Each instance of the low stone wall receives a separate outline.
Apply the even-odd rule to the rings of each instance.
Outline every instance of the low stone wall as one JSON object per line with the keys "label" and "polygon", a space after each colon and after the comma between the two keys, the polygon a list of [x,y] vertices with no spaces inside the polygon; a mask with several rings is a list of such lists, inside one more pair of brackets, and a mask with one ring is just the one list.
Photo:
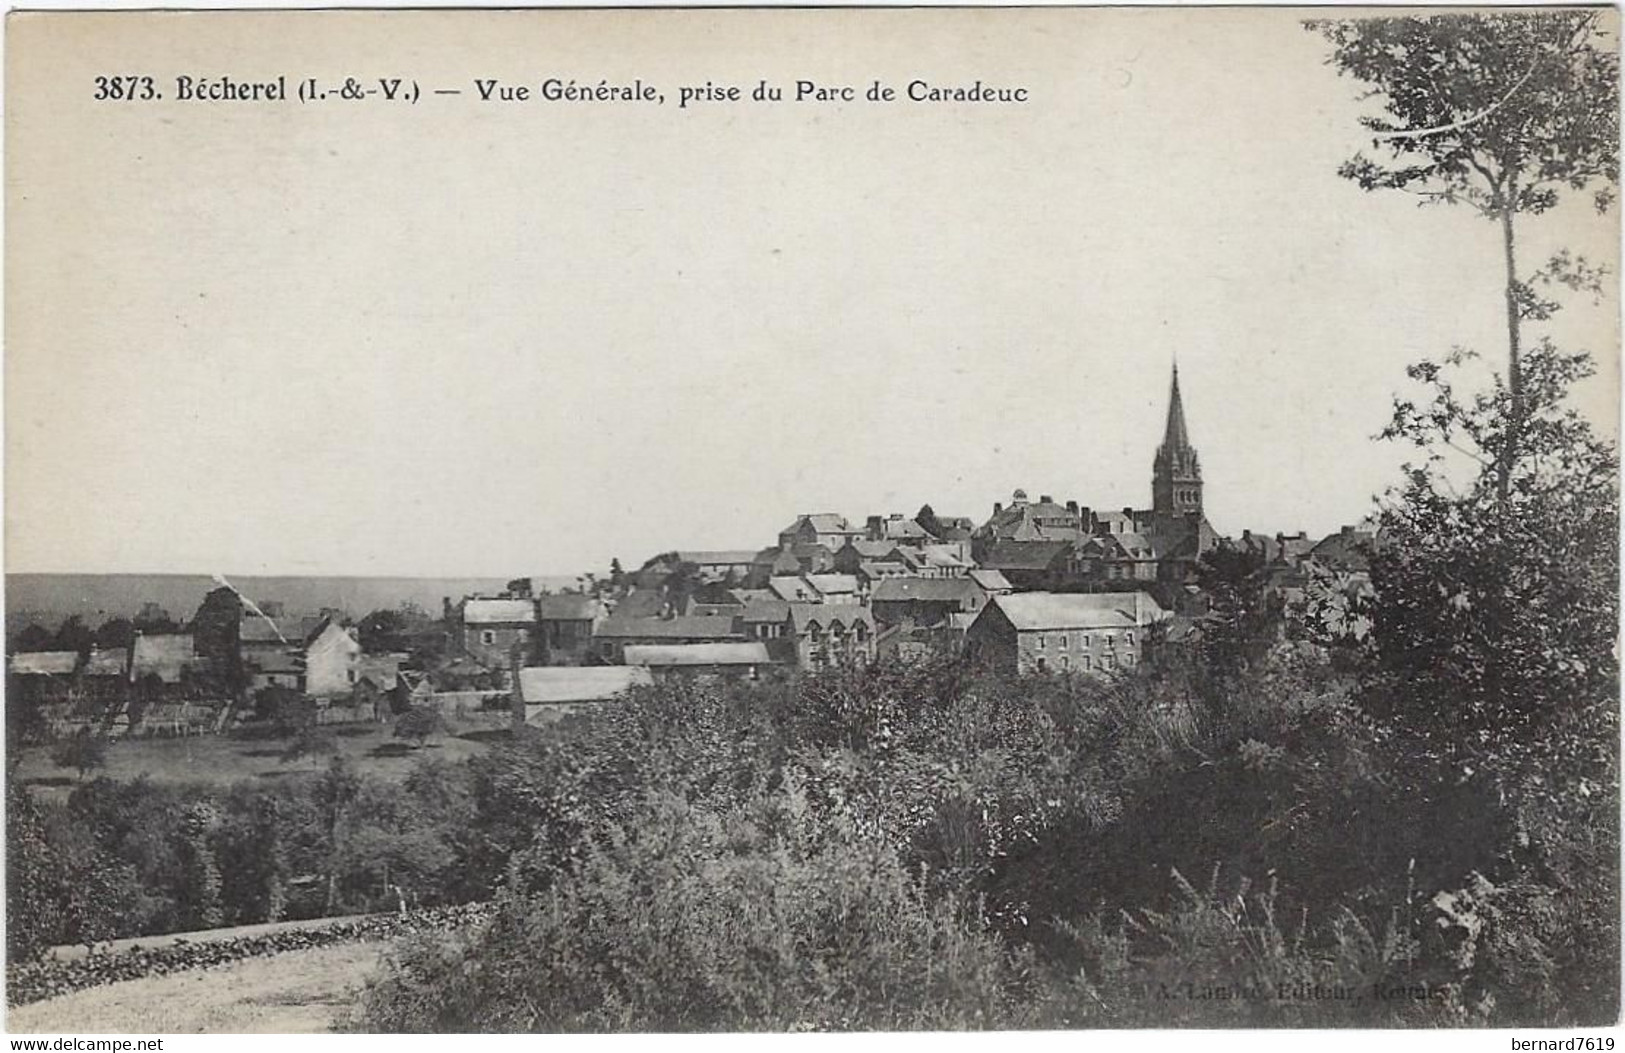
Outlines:
{"label": "low stone wall", "polygon": [[222,965],[248,958],[345,943],[388,940],[412,933],[456,929],[481,922],[490,915],[488,904],[470,904],[460,906],[423,909],[399,914],[377,914],[306,929],[288,930],[241,937],[175,943],[147,948],[136,946],[117,953],[98,954],[74,959],[7,965],[7,1003],[15,1007],[100,985]]}

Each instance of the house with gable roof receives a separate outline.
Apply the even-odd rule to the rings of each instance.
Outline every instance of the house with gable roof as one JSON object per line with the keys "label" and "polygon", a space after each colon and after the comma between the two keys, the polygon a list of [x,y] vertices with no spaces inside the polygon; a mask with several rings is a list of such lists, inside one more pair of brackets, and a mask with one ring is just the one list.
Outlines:
{"label": "house with gable roof", "polygon": [[966,650],[973,660],[1004,671],[1023,674],[1054,672],[1097,675],[1135,668],[1146,656],[1147,631],[1169,615],[1147,592],[1078,593],[1027,592],[996,596],[966,631]]}

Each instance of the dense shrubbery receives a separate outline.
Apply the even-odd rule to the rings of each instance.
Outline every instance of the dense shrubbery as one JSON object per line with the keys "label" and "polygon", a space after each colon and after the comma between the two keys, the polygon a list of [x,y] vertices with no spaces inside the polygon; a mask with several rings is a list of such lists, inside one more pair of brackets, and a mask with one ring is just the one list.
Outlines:
{"label": "dense shrubbery", "polygon": [[[402,946],[366,996],[362,1025],[376,1029],[672,1030],[842,1028],[1461,1023],[1608,1018],[1614,1010],[1600,983],[1577,1000],[1558,979],[1604,963],[1566,957],[1574,890],[1541,885],[1508,853],[1517,833],[1504,807],[1433,772],[1360,713],[1352,681],[1321,653],[1285,647],[1219,690],[1181,673],[1104,684],[969,677],[948,666],[833,674],[786,685],[650,690],[560,740],[539,740],[500,759],[508,801],[526,800],[538,823],[515,854],[492,923],[474,932]],[[1210,876],[1200,889],[1179,875]]]}
{"label": "dense shrubbery", "polygon": [[271,785],[246,781],[227,787],[161,785],[142,778],[128,783],[101,777],[75,788],[63,805],[43,805],[14,782],[8,792],[8,960],[27,962],[54,944],[94,944],[113,938],[462,902],[489,897],[492,885],[472,886],[458,861],[467,850],[473,780],[468,770],[425,760],[402,782],[358,776],[341,760],[322,772]]}

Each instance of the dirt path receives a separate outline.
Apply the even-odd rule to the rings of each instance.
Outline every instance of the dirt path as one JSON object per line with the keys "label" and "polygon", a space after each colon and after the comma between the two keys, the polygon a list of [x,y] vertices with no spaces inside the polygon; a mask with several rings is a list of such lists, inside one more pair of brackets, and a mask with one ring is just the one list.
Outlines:
{"label": "dirt path", "polygon": [[8,1033],[121,1033],[137,1034],[314,1033],[328,1031],[353,1004],[362,985],[375,968],[386,944],[376,942],[325,947],[244,960],[223,966],[101,986],[9,1010],[5,1022]]}

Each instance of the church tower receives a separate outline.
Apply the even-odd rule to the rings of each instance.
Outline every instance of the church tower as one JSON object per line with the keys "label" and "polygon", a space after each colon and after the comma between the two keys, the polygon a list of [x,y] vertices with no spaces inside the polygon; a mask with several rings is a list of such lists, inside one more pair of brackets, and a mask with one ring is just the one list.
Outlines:
{"label": "church tower", "polygon": [[1158,517],[1202,514],[1202,476],[1197,452],[1190,443],[1183,411],[1176,363],[1173,369],[1171,391],[1164,439],[1155,456],[1153,475],[1153,511]]}

